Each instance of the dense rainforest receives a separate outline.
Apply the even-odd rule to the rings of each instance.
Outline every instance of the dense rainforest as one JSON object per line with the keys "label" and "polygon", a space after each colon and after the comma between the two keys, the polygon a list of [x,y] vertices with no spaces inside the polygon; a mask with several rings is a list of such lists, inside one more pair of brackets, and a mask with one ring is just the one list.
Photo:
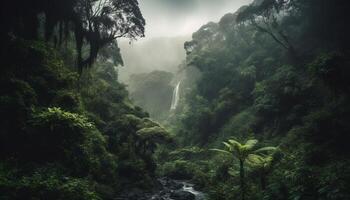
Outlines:
{"label": "dense rainforest", "polygon": [[144,22],[136,1],[101,1],[81,0],[56,1],[39,0],[35,1],[13,1],[1,7],[1,90],[0,161],[0,199],[113,199],[120,193],[129,188],[140,188],[149,191],[155,184],[155,172],[156,164],[152,155],[158,143],[168,143],[172,141],[169,133],[159,124],[151,120],[146,112],[131,103],[124,85],[118,82],[117,68],[122,62],[115,38],[123,36],[133,38],[143,36]]}
{"label": "dense rainforest", "polygon": [[145,36],[145,21],[137,0],[19,0],[5,2],[1,7],[0,60],[0,199],[61,200],[144,200],[205,200],[350,200],[350,123],[350,53],[349,2],[345,0],[257,0],[225,15],[217,22],[209,22],[192,34],[192,39],[184,43],[186,58],[179,67],[176,74],[160,70],[132,75],[128,86],[118,81],[118,69],[124,64],[117,39],[126,38],[132,41]]}

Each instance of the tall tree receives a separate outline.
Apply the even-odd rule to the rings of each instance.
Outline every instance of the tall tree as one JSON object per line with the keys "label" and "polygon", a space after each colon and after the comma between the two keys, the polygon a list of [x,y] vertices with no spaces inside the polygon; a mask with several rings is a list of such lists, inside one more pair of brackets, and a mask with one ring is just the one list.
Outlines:
{"label": "tall tree", "polygon": [[269,35],[275,41],[281,46],[288,51],[294,60],[297,57],[295,48],[290,39],[290,38],[283,29],[282,26],[283,21],[282,20],[285,15],[287,15],[291,7],[291,1],[287,0],[255,0],[254,2],[240,11],[237,17],[237,21],[242,23],[247,22],[254,26],[260,31]]}
{"label": "tall tree", "polygon": [[[3,26],[1,37],[7,44],[11,37],[20,37],[26,39],[37,39],[39,36],[38,31],[43,24],[44,36],[46,40],[52,39],[56,45],[62,43],[62,41],[67,40],[70,32],[74,33],[75,37],[76,47],[78,53],[77,58],[77,65],[80,72],[83,68],[91,65],[97,57],[99,50],[103,47],[121,37],[133,39],[144,36],[144,31],[145,21],[138,6],[138,0],[65,0],[61,1],[57,0],[53,1],[49,0],[37,0],[31,1],[20,0],[9,2],[6,7],[2,5],[0,21]],[[85,45],[89,52],[87,56],[83,57],[83,48]],[[6,44],[4,46],[2,51],[6,49]]]}

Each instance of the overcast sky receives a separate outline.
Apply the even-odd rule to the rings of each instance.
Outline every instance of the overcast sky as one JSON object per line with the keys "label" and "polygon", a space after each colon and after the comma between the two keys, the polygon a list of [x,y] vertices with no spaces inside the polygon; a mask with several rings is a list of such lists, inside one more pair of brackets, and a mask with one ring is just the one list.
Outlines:
{"label": "overcast sky", "polygon": [[235,11],[243,5],[249,4],[252,0],[139,0],[141,10],[146,20],[146,37],[170,37],[188,35],[196,31],[204,24],[210,21],[218,21],[224,14]]}
{"label": "overcast sky", "polygon": [[184,42],[190,40],[192,33],[196,32],[201,26],[211,21],[218,22],[223,15],[230,12],[234,12],[243,5],[249,4],[252,0],[139,0],[141,10],[146,21],[146,37],[130,44],[128,40],[120,40],[119,44],[125,65],[119,69],[119,77],[121,81],[127,83],[130,75],[137,73],[143,73],[150,72],[154,70],[161,70],[173,72],[175,73],[178,69],[179,64],[181,64],[185,58],[185,52],[183,46]]}

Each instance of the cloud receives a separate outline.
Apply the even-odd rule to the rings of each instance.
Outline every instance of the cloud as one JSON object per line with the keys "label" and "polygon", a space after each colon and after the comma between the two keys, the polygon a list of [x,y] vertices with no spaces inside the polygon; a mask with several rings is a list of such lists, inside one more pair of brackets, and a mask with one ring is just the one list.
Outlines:
{"label": "cloud", "polygon": [[242,5],[248,4],[253,0],[140,0],[140,8],[146,20],[146,36],[151,37],[171,37],[190,34],[198,29],[202,25],[210,21],[217,21],[226,13],[235,11]]}
{"label": "cloud", "polygon": [[176,73],[178,69],[178,65],[182,63],[185,58],[185,52],[183,46],[184,42],[190,40],[192,33],[196,31],[203,25],[211,21],[218,21],[225,14],[229,12],[234,12],[243,5],[249,4],[252,0],[139,0],[141,10],[146,20],[146,38],[140,40],[130,45],[128,40],[120,40],[119,42],[125,66],[119,69],[119,76],[120,80],[127,83],[130,75],[136,73],[146,73],[155,70],[162,70]]}

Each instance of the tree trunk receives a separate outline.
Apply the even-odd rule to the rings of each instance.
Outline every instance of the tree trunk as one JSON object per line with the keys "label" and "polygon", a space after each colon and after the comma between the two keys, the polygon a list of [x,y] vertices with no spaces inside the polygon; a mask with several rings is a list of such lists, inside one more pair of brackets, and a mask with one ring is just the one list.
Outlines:
{"label": "tree trunk", "polygon": [[245,200],[245,176],[244,165],[244,161],[242,160],[240,160],[240,179],[241,195],[241,200]]}

